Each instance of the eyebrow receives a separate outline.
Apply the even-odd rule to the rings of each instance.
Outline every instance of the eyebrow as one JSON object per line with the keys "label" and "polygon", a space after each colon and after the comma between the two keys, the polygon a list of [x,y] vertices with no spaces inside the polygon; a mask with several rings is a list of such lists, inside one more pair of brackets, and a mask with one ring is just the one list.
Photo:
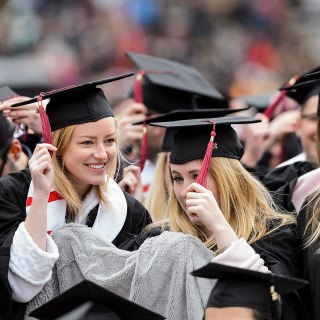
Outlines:
{"label": "eyebrow", "polygon": [[[83,136],[79,136],[79,138],[85,138],[96,139],[97,137],[98,136],[84,135]],[[105,135],[104,139],[105,138],[111,137],[116,135],[116,133],[114,132],[106,135]]]}
{"label": "eyebrow", "polygon": [[[201,170],[200,169],[196,169],[194,170],[189,171],[186,173],[190,174],[197,173]],[[177,174],[181,174],[177,171],[174,170],[170,172],[173,174],[174,173]]]}

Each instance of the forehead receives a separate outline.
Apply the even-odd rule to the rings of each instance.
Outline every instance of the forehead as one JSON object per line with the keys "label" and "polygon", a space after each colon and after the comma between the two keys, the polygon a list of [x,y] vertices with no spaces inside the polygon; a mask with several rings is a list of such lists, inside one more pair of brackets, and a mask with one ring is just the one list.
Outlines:
{"label": "forehead", "polygon": [[90,122],[77,125],[76,126],[73,132],[73,136],[79,136],[88,135],[97,136],[104,135],[102,136],[109,135],[115,133],[116,129],[115,120],[113,117],[108,117],[104,118],[94,122]]}
{"label": "forehead", "polygon": [[303,107],[303,111],[305,112],[307,111],[309,113],[316,113],[318,108],[318,105],[319,97],[320,96],[316,95],[311,97],[304,103]]}
{"label": "forehead", "polygon": [[202,161],[199,159],[195,159],[197,160],[193,160],[186,162],[182,164],[174,164],[170,163],[170,170],[172,171],[183,172],[187,172],[196,170],[200,170]]}

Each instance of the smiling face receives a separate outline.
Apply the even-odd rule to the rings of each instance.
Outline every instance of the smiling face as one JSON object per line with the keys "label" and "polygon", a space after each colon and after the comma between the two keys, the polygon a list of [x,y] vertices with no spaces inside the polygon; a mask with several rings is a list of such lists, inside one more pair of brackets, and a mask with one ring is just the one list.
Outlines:
{"label": "smiling face", "polygon": [[[173,190],[176,198],[185,213],[186,211],[186,196],[187,194],[186,189],[191,183],[196,181],[199,172],[201,167],[201,160],[193,160],[182,164],[170,164],[170,169],[173,182]],[[217,185],[212,176],[209,173],[207,180],[207,184],[206,188],[212,192],[220,208],[220,196],[218,190]],[[197,216],[193,214],[188,215],[188,216],[192,224],[202,226],[202,224]]]}
{"label": "smiling face", "polygon": [[116,134],[115,119],[111,117],[107,117],[94,122],[85,123],[76,126],[69,143],[63,155],[63,160],[66,171],[70,174],[70,178],[79,194],[81,196],[85,195],[92,185],[99,185],[104,181],[108,166],[112,161],[116,155]]}

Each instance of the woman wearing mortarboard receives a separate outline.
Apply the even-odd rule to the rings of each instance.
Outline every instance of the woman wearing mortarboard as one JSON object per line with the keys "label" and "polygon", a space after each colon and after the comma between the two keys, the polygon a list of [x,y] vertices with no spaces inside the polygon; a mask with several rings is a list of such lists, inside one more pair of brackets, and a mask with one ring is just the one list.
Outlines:
{"label": "woman wearing mortarboard", "polygon": [[[298,271],[298,258],[295,254],[298,247],[298,240],[295,233],[295,218],[291,215],[278,212],[268,191],[241,165],[240,160],[243,153],[243,148],[231,124],[258,122],[252,118],[231,117],[191,120],[151,123],[155,125],[176,130],[173,138],[170,157],[170,173],[172,182],[166,219],[156,224],[161,229],[190,234],[200,239],[206,246],[214,251],[214,262],[236,266],[252,270],[264,272],[272,271],[281,274],[295,276]],[[289,307],[286,301],[295,302],[297,307],[299,299],[294,293],[288,297],[284,297],[284,319],[296,319],[300,314]],[[211,140],[207,146],[211,131]],[[143,237],[148,237],[146,232]]]}
{"label": "woman wearing mortarboard", "polygon": [[[38,144],[29,163],[29,169],[0,179],[0,225],[1,233],[0,240],[1,290],[0,315],[6,319],[18,319],[23,313],[23,305],[38,293],[51,276],[51,270],[59,256],[58,249],[50,236],[51,232],[71,222],[87,225],[103,239],[118,246],[129,237],[140,232],[151,220],[148,213],[141,204],[120,189],[113,179],[117,165],[118,153],[116,122],[109,104],[102,90],[95,87],[98,85],[123,78],[127,75],[54,91],[16,105],[27,104],[38,100],[41,119],[44,143]],[[47,98],[51,98],[44,112],[41,101]]]}

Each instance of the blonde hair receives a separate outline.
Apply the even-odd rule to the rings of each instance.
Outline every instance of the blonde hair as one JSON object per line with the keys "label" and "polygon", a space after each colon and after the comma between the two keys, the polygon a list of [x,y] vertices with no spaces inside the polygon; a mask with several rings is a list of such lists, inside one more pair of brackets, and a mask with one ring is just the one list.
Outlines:
{"label": "blonde hair", "polygon": [[[318,189],[318,190],[308,197],[308,200],[304,206],[304,207],[308,207],[312,202],[313,209],[312,207],[312,212],[311,217],[307,224],[306,225],[304,232],[304,236],[306,236],[310,231],[310,235],[306,237],[306,239],[304,243],[305,247],[307,247],[315,243],[320,236],[320,225],[319,221],[320,205],[320,189]],[[320,119],[318,119],[317,122],[317,133],[316,137],[317,155],[317,165],[320,166],[320,130]]]}
{"label": "blonde hair", "polygon": [[166,184],[166,175],[169,175],[169,171],[168,158],[169,153],[165,152],[162,152],[158,154],[154,176],[153,180],[148,191],[148,194],[143,204],[150,214],[153,222],[157,222],[163,220],[167,216],[166,212],[167,212],[168,197],[169,193],[168,187]]}
{"label": "blonde hair", "polygon": [[[67,204],[67,208],[69,215],[69,220],[73,222],[77,214],[82,205],[82,200],[76,190],[70,178],[70,175],[66,169],[64,165],[63,156],[71,140],[74,131],[77,125],[72,125],[57,130],[53,132],[53,145],[57,146],[57,151],[53,154],[52,159],[52,163],[55,174],[54,184],[57,191],[65,200]],[[94,187],[96,188],[99,200],[107,206],[107,201],[104,194],[108,181],[109,177],[114,177],[116,170],[119,156],[116,156],[108,166],[107,173],[108,179],[99,185]],[[116,142],[117,155],[119,155],[117,143]]]}
{"label": "blonde hair", "polygon": [[[244,168],[238,160],[220,157],[214,157],[211,161],[209,174],[214,178],[220,195],[221,209],[230,225],[234,230],[238,237],[242,237],[251,244],[268,234],[276,230],[285,225],[291,224],[296,222],[294,216],[289,214],[283,214],[276,211],[276,207],[269,193],[265,187]],[[168,208],[169,215],[168,222],[164,222],[163,225],[168,224],[171,231],[181,232],[193,235],[198,238],[209,248],[213,248],[216,244],[215,240],[213,236],[208,237],[198,226],[192,224],[179,203],[172,189],[171,189]]]}

